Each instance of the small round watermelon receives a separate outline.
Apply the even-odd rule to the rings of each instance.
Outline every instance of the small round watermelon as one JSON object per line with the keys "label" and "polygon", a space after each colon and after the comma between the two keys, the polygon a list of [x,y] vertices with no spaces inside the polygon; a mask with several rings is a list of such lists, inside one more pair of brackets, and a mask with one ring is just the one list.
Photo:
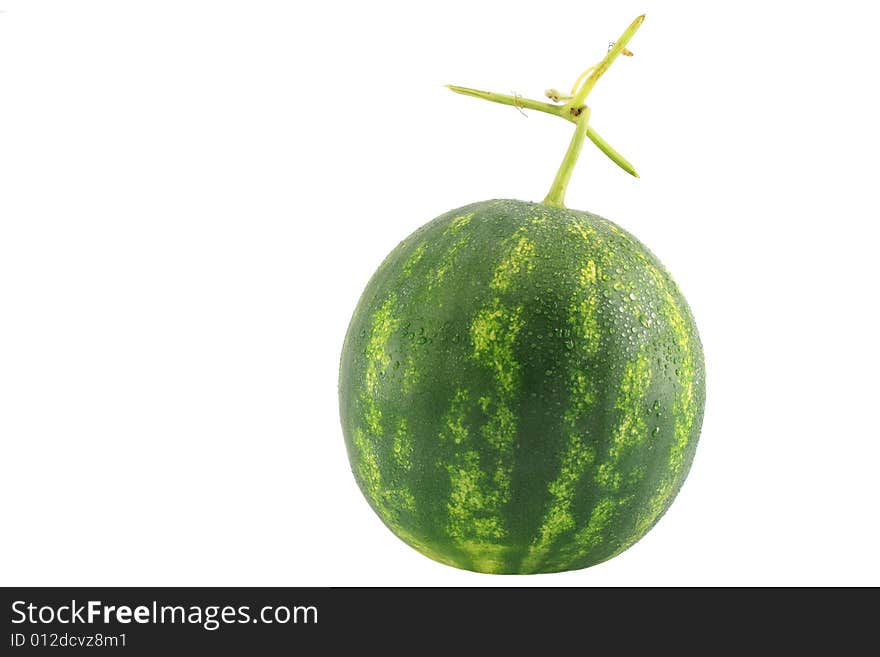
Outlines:
{"label": "small round watermelon", "polygon": [[[351,466],[360,489],[381,520],[404,542],[441,563],[485,573],[545,573],[584,568],[609,559],[637,542],[668,509],[688,473],[699,437],[705,397],[703,352],[692,315],[677,285],[655,256],[631,234],[597,215],[563,208],[561,198],[538,203],[508,200],[483,201],[444,214],[415,231],[389,254],[367,285],[352,317],[342,352],[339,385],[341,419]],[[586,134],[586,119],[578,121],[580,133]]]}

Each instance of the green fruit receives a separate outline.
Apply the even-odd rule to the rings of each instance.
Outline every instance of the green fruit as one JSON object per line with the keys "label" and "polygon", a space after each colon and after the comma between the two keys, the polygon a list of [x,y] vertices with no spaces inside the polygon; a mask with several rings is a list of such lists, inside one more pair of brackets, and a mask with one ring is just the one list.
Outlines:
{"label": "green fruit", "polygon": [[704,403],[704,368],[701,344],[687,304],[666,270],[641,243],[611,222],[588,213],[517,201],[499,200],[474,204],[443,215],[421,228],[395,248],[369,282],[351,321],[342,353],[339,390],[342,423],[351,464],[360,489],[385,524],[407,543],[434,559],[461,568],[494,573],[550,572],[588,567],[620,553],[644,535],[668,508],[686,476],[697,444]]}
{"label": "green fruit", "polygon": [[559,116],[576,124],[574,135],[548,195],[541,205],[512,200],[485,201],[452,211],[423,226],[392,251],[369,282],[352,317],[341,357],[339,391],[341,420],[354,476],[369,503],[392,532],[427,556],[453,566],[487,573],[539,573],[585,568],[615,556],[639,540],[668,509],[688,473],[698,441],[706,394],[702,347],[690,310],[672,278],[648,249],[620,227],[593,214],[566,209],[562,201],[575,163],[586,138],[633,176],[636,170],[591,127],[585,97],[642,23],[643,15],[633,22],[598,65],[585,71],[566,98],[551,89],[547,95],[558,104],[452,86],[454,92]]}

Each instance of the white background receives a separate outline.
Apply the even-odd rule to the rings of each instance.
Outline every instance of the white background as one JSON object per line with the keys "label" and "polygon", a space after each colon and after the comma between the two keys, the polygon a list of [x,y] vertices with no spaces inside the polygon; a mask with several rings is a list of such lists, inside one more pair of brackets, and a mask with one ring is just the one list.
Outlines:
{"label": "white background", "polygon": [[[400,2],[57,2],[0,0],[0,583],[7,585],[562,585],[880,584],[878,358],[877,8],[858,2]],[[573,126],[560,120],[454,95],[441,86],[448,82],[537,97],[549,86],[565,88],[644,10],[648,18],[630,45],[636,56],[618,60],[590,97],[594,127],[635,163],[642,179],[629,178],[588,143],[567,195],[568,206],[600,213],[632,231],[665,261],[690,301],[704,341],[709,396],[702,438],[690,478],[669,513],[645,539],[611,562],[581,572],[524,578],[478,575],[435,564],[399,542],[367,507],[350,474],[337,414],[337,364],[348,319],[371,272],[398,241],[438,213],[495,196],[541,200],[567,145]]]}

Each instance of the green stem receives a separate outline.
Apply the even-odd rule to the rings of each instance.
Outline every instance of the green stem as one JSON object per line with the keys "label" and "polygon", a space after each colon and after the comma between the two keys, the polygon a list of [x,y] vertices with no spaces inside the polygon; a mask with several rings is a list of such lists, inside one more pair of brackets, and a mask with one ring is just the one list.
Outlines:
{"label": "green stem", "polygon": [[607,156],[625,171],[634,177],[638,178],[640,177],[631,163],[605,141],[600,135],[595,132],[591,126],[587,127],[587,137]]}
{"label": "green stem", "polygon": [[586,108],[578,120],[571,141],[549,191],[543,203],[552,207],[564,208],[564,196],[574,168],[581,151],[587,133],[590,110]]}
{"label": "green stem", "polygon": [[[453,92],[468,96],[479,98],[496,103],[538,111],[562,118],[576,124],[579,117],[572,109],[565,106],[535,100],[522,97],[485,91],[454,85],[445,85]],[[639,177],[633,165],[622,155],[617,151],[602,137],[595,130],[592,126],[588,126],[586,136],[608,157],[625,171],[635,177]]]}
{"label": "green stem", "polygon": [[574,123],[576,127],[567,151],[552,184],[551,188],[543,202],[552,207],[564,207],[564,196],[575,165],[582,149],[585,137],[589,137],[596,146],[619,166],[632,175],[639,177],[631,164],[590,127],[589,122],[590,110],[585,104],[586,99],[599,79],[623,51],[631,55],[625,48],[644,20],[645,15],[636,18],[613,45],[599,64],[583,73],[576,84],[590,71],[589,75],[573,94],[571,99],[563,105],[554,104],[513,95],[500,94],[451,85],[446,85],[454,92],[483,99],[492,102],[539,111],[563,118]]}
{"label": "green stem", "polygon": [[[566,118],[567,110],[562,106],[526,98],[520,96],[516,96],[485,91],[454,85],[445,85],[453,92],[482,99],[501,104],[544,112],[550,114]],[[569,119],[574,121],[577,119]]]}
{"label": "green stem", "polygon": [[580,107],[584,102],[587,96],[593,88],[598,80],[608,69],[611,65],[623,51],[633,36],[646,18],[644,14],[635,19],[614,44],[603,59],[594,69],[590,75],[574,96],[566,105],[569,107]]}

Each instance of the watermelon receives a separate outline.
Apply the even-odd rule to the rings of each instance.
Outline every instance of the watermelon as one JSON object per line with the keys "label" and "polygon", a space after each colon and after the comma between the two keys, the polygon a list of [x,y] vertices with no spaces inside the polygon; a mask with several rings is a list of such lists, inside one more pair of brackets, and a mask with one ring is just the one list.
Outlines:
{"label": "watermelon", "polygon": [[[703,348],[689,307],[668,271],[644,245],[619,226],[594,214],[565,208],[561,200],[574,161],[588,131],[588,112],[576,97],[576,133],[551,192],[542,204],[507,199],[483,201],[443,214],[406,237],[384,260],[360,297],[345,338],[339,370],[340,417],[351,467],[363,495],[387,527],[410,546],[440,563],[484,573],[547,573],[590,567],[621,553],[645,535],[670,506],[689,471],[699,437],[705,396]],[[621,52],[628,38],[621,38],[616,47]]]}
{"label": "watermelon", "polygon": [[690,310],[671,276],[645,246],[613,223],[589,213],[512,200],[494,200],[470,205],[438,217],[401,242],[384,261],[360,298],[344,342],[339,387],[342,424],[354,475],[365,497],[385,524],[405,542],[435,560],[462,568],[491,573],[536,573],[584,568],[615,556],[642,537],[669,507],[689,469],[699,435],[704,401],[704,369],[701,345]]}

